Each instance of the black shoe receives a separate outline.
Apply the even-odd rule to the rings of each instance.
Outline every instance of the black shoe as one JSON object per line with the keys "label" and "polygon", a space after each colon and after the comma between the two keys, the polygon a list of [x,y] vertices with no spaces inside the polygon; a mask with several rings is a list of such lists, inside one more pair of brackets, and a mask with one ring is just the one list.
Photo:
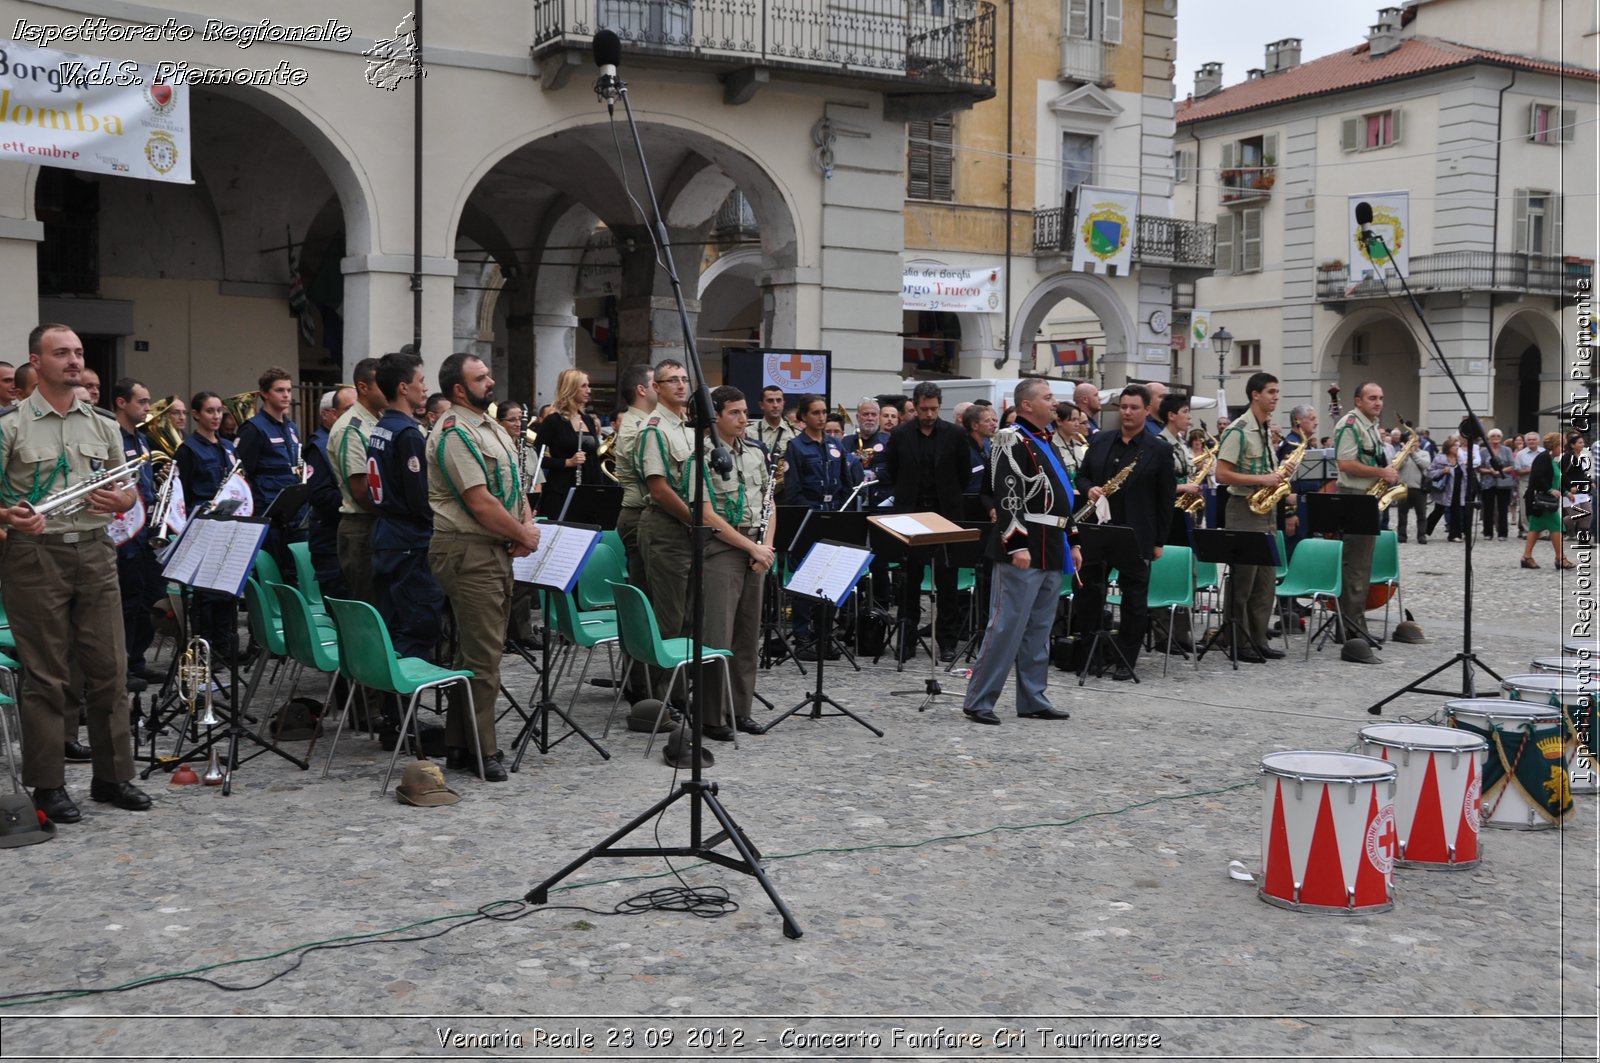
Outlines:
{"label": "black shoe", "polygon": [[[491,755],[484,755],[484,773],[482,777],[486,782],[506,782],[509,777],[503,762],[504,756],[503,751],[498,750]],[[476,758],[471,750],[453,748],[447,751],[446,766],[453,769],[463,770],[477,776]]]}
{"label": "black shoe", "polygon": [[89,745],[73,740],[69,740],[65,743],[64,752],[64,760],[69,763],[87,763],[92,761],[92,753]]}
{"label": "black shoe", "polygon": [[1283,651],[1270,646],[1259,646],[1255,648],[1262,657],[1268,660],[1277,660],[1286,658],[1287,654]]}
{"label": "black shoe", "polygon": [[1135,678],[1134,670],[1124,665],[1119,664],[1112,673],[1111,677],[1113,681],[1129,681]]}
{"label": "black shoe", "polygon": [[[399,723],[385,720],[379,730],[380,747],[383,751],[392,752],[399,743]],[[429,736],[443,731],[444,725],[432,720],[414,719],[413,723],[424,746],[429,745]]]}
{"label": "black shoe", "polygon": [[735,734],[734,728],[724,725],[703,725],[702,730],[702,737],[710,740],[722,742],[730,742],[734,740]]}
{"label": "black shoe", "polygon": [[112,783],[97,778],[91,780],[90,795],[93,800],[100,803],[110,803],[121,809],[132,811],[141,811],[148,810],[152,803],[149,796],[130,782]]}
{"label": "black shoe", "polygon": [[72,800],[65,787],[55,788],[36,788],[32,795],[34,805],[55,823],[78,823],[81,819],[81,812]]}
{"label": "black shoe", "polygon": [[963,710],[964,714],[972,721],[980,724],[989,725],[1000,725],[1001,721],[995,713],[987,710],[981,711],[975,711]]}
{"label": "black shoe", "polygon": [[920,653],[920,648],[914,645],[913,646],[902,648],[898,653],[897,658],[900,663],[907,663],[916,659]]}
{"label": "black shoe", "polygon": [[[149,684],[145,679],[141,678],[137,675],[130,673],[125,680],[125,688],[128,693],[132,694],[141,693],[148,689]],[[164,675],[160,681],[164,680]]]}
{"label": "black shoe", "polygon": [[765,728],[750,717],[741,717],[736,720],[737,730],[744,733],[760,735],[765,733]]}
{"label": "black shoe", "polygon": [[1403,533],[1398,536],[1398,543],[1404,544],[1408,542],[1407,536]]}
{"label": "black shoe", "polygon": [[1070,713],[1062,710],[1056,710],[1052,708],[1030,713],[1018,713],[1018,718],[1023,719],[1062,720],[1070,719]]}
{"label": "black shoe", "polygon": [[933,631],[931,623],[922,626],[917,633],[918,637],[926,638],[932,635]]}
{"label": "black shoe", "polygon": [[1243,650],[1238,653],[1236,658],[1239,662],[1248,663],[1265,663],[1266,658],[1253,650]]}
{"label": "black shoe", "polygon": [[957,654],[955,648],[944,648],[939,651],[939,661],[942,663],[952,663],[956,660]]}
{"label": "black shoe", "polygon": [[819,658],[819,652],[815,640],[800,642],[792,653],[795,659],[804,662],[816,662]]}

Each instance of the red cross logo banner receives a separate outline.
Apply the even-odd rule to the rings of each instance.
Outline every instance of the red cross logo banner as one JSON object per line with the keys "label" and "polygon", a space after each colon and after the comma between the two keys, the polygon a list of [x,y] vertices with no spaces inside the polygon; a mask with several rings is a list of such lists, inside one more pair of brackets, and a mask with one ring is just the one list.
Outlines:
{"label": "red cross logo banner", "polygon": [[827,393],[831,352],[798,350],[769,350],[763,356],[763,386],[777,386],[787,394]]}

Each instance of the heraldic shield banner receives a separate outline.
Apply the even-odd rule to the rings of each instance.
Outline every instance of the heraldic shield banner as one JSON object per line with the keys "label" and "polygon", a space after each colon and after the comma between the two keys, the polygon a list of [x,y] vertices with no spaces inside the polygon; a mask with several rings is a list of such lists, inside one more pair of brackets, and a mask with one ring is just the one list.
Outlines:
{"label": "heraldic shield banner", "polygon": [[1130,272],[1139,197],[1137,192],[1108,189],[1083,184],[1076,190],[1076,208],[1073,223],[1073,270],[1107,274],[1114,266],[1116,274],[1125,276]]}

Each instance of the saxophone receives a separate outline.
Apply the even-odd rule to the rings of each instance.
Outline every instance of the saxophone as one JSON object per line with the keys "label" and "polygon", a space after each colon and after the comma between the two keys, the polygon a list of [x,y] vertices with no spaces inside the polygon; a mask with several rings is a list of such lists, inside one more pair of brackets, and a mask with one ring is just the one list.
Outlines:
{"label": "saxophone", "polygon": [[[1115,494],[1135,469],[1140,461],[1137,455],[1134,460],[1120,470],[1100,488],[1104,497],[1109,497]],[[1093,510],[1095,505],[1094,501],[1088,501],[1072,514],[1073,523],[1079,522]]]}
{"label": "saxophone", "polygon": [[[1398,483],[1391,485],[1380,479],[1367,489],[1367,494],[1378,499],[1377,509],[1381,512],[1387,510],[1390,506],[1403,501],[1408,497],[1409,490],[1404,484]],[[1390,467],[1398,471],[1403,464],[1418,447],[1420,439],[1418,432],[1412,431],[1409,438],[1395,457]]]}
{"label": "saxophone", "polygon": [[[1215,463],[1221,443],[1215,443],[1195,459],[1191,476],[1187,483],[1191,485],[1199,485],[1206,479]],[[1175,509],[1197,518],[1205,507],[1205,496],[1199,492],[1195,494],[1180,494],[1176,499],[1174,505]]]}
{"label": "saxophone", "polygon": [[1289,474],[1302,459],[1303,455],[1309,444],[1309,437],[1303,437],[1301,441],[1275,470],[1277,475],[1283,478],[1283,482],[1274,487],[1260,487],[1251,493],[1248,500],[1249,507],[1255,515],[1264,515],[1273,511],[1277,506],[1290,492]]}

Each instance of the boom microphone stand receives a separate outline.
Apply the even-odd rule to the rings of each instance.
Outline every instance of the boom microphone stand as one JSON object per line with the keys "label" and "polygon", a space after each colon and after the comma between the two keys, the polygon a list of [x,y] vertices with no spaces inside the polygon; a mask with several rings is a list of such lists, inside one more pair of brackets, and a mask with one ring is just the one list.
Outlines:
{"label": "boom microphone stand", "polygon": [[[1465,518],[1469,526],[1464,535],[1464,559],[1462,570],[1464,604],[1462,648],[1441,664],[1367,708],[1369,714],[1380,716],[1383,706],[1407,693],[1414,693],[1451,698],[1476,698],[1475,669],[1480,668],[1497,679],[1501,678],[1472,651],[1473,594],[1472,589],[1472,510],[1468,507]],[[1486,439],[1487,435],[1430,326],[1421,306],[1381,235],[1369,229],[1374,213],[1368,202],[1357,203],[1355,216],[1363,242],[1369,246],[1376,244],[1385,259],[1395,266],[1395,272],[1409,301],[1433,348],[1436,361],[1444,369],[1462,404],[1474,438]],[[1461,688],[1456,690],[1431,689],[1422,685],[1458,663],[1462,666]],[[1499,457],[1491,455],[1491,462],[1497,473],[1503,468]]]}
{"label": "boom microphone stand", "polygon": [[[546,904],[550,888],[596,857],[694,857],[755,877],[782,918],[784,936],[797,940],[803,933],[763,870],[760,853],[717,798],[717,784],[702,779],[702,724],[699,707],[704,697],[703,666],[703,581],[706,532],[702,509],[705,498],[706,445],[713,419],[712,404],[688,316],[681,282],[672,254],[660,252],[671,244],[625,83],[616,75],[622,52],[620,37],[605,28],[594,37],[594,57],[602,73],[594,85],[598,97],[606,102],[613,122],[616,99],[621,99],[643,177],[657,249],[674,293],[689,371],[692,375],[695,442],[692,460],[694,495],[690,508],[691,566],[689,575],[693,690],[690,702],[691,777],[573,862],[531,889],[524,897],[530,904]],[[690,802],[690,836],[686,846],[619,847],[614,844],[657,817],[682,798]],[[731,471],[732,457],[720,444],[711,459],[720,473]],[[716,835],[703,835],[703,812],[710,811],[722,828]],[[738,857],[715,851],[723,841],[731,841]]]}

